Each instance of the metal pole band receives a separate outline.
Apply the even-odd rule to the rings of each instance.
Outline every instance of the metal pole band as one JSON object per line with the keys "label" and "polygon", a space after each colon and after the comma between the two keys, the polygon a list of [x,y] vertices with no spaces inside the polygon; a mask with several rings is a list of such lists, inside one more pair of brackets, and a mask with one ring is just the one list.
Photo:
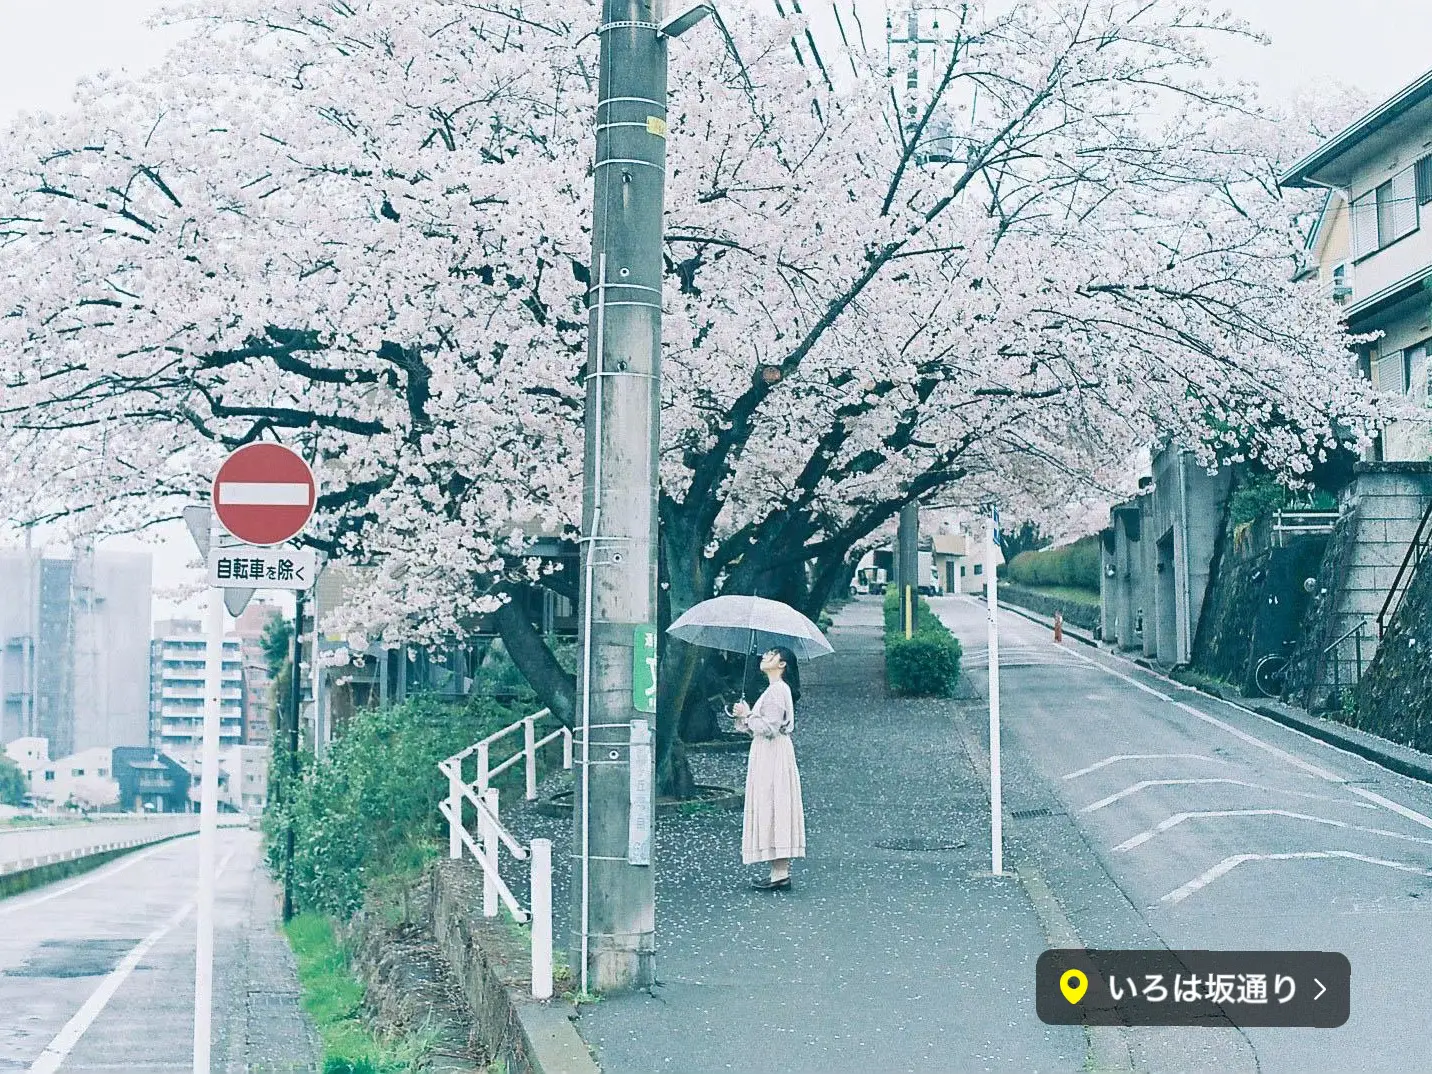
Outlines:
{"label": "metal pole band", "polygon": [[653,22],[637,21],[617,21],[599,25],[598,29],[598,33],[604,33],[611,29],[624,28],[648,28],[656,31],[660,29],[659,25]]}
{"label": "metal pole band", "polygon": [[[631,165],[638,165],[664,171],[664,165],[649,161],[627,158],[610,158],[596,163],[595,168],[600,168],[612,165],[622,164]],[[614,286],[609,284],[608,287]]]}

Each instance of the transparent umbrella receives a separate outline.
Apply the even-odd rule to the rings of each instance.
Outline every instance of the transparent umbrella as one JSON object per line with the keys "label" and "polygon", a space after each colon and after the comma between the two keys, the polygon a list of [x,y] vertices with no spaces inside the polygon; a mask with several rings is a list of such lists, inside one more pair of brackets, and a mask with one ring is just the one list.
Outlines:
{"label": "transparent umbrella", "polygon": [[818,627],[800,612],[781,602],[749,595],[726,595],[704,601],[690,608],[668,628],[668,633],[693,645],[746,654],[746,667],[742,678],[743,688],[750,671],[750,659],[755,652],[779,646],[788,648],[800,661],[832,653],[833,649]]}

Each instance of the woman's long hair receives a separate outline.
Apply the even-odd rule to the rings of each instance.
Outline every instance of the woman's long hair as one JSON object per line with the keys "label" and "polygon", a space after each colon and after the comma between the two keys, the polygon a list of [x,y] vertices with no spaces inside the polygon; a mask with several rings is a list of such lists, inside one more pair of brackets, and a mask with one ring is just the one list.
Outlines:
{"label": "woman's long hair", "polygon": [[790,688],[793,701],[799,701],[801,696],[799,666],[795,655],[789,648],[777,646],[773,649],[780,657],[786,666],[782,678]]}

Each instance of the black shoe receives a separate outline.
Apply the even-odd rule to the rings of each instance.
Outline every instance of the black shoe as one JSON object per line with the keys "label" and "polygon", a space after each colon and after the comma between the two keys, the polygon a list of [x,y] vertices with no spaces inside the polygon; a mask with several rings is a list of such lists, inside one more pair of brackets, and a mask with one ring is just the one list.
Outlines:
{"label": "black shoe", "polygon": [[772,880],[768,879],[754,882],[752,885],[754,889],[763,891],[786,890],[791,889],[791,881],[790,877],[786,877],[779,880]]}

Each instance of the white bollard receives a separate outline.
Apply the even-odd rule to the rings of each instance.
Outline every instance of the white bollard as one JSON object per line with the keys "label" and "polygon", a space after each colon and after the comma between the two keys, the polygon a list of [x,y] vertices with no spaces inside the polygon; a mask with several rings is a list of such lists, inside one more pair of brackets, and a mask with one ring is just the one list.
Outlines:
{"label": "white bollard", "polygon": [[476,788],[479,794],[485,794],[488,788],[489,768],[489,748],[487,743],[481,743],[477,749],[477,775]]}
{"label": "white bollard", "polygon": [[551,839],[533,839],[530,846],[531,856],[530,886],[531,890],[531,930],[532,996],[540,1000],[549,999],[553,993],[552,908],[551,879]]}
{"label": "white bollard", "polygon": [[462,842],[459,834],[462,826],[463,797],[460,778],[460,762],[457,762],[449,773],[449,790],[448,801],[450,814],[449,825],[449,858],[456,860],[462,857]]}
{"label": "white bollard", "polygon": [[526,765],[526,800],[535,800],[537,796],[536,789],[537,784],[535,742],[535,718],[530,715],[524,718],[524,745]]}
{"label": "white bollard", "polygon": [[[482,796],[490,811],[490,817],[485,811],[482,816],[482,847],[485,860],[494,872],[498,869],[499,838],[493,821],[499,818],[498,790],[494,788],[488,788]],[[491,874],[484,869],[483,894],[483,913],[486,918],[496,917],[498,910],[498,893],[496,885]]]}

